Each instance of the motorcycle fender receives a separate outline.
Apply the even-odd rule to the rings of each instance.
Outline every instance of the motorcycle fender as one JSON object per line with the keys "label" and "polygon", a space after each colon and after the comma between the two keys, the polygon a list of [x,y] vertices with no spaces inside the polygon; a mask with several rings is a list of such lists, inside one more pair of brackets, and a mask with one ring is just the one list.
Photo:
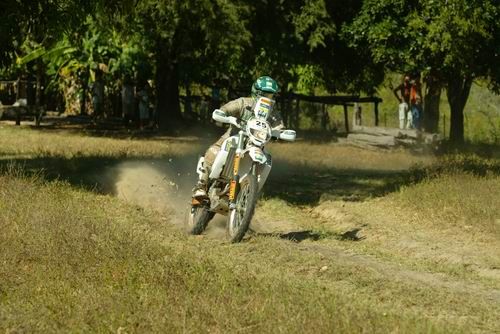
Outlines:
{"label": "motorcycle fender", "polygon": [[272,167],[272,160],[270,155],[267,155],[267,159],[265,164],[261,165],[259,170],[258,177],[259,191],[260,191],[265,183],[270,172]]}
{"label": "motorcycle fender", "polygon": [[238,136],[230,137],[223,142],[219,151],[212,166],[212,169],[209,175],[210,179],[215,179],[219,178],[222,171],[223,167],[226,162],[227,158],[230,148],[237,144],[238,140]]}
{"label": "motorcycle fender", "polygon": [[[272,167],[272,157],[268,154],[264,153],[266,157],[266,163],[258,165],[257,172],[258,187],[260,191],[265,183]],[[249,153],[243,157],[240,163],[240,183],[244,181],[247,176],[251,173],[251,167],[254,160]]]}

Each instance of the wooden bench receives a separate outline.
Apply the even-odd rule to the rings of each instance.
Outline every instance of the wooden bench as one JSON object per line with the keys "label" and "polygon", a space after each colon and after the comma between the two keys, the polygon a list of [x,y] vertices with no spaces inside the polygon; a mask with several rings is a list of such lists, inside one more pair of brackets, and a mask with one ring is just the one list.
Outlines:
{"label": "wooden bench", "polygon": [[16,121],[16,125],[20,125],[23,118],[30,117],[34,119],[36,126],[39,126],[42,118],[44,114],[44,109],[40,108],[38,113],[35,106],[21,105],[4,105],[0,104],[0,120],[5,119],[12,119]]}

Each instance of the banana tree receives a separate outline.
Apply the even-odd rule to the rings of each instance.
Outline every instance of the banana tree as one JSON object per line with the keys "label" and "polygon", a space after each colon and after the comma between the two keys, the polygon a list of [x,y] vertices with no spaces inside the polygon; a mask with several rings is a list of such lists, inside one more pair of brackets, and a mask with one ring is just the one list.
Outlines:
{"label": "banana tree", "polygon": [[89,16],[86,21],[81,37],[76,39],[70,37],[66,35],[50,49],[43,47],[33,48],[22,57],[18,57],[17,62],[18,66],[23,66],[32,63],[40,63],[45,65],[46,73],[50,79],[48,89],[59,89],[64,92],[66,107],[69,112],[79,107],[81,114],[86,114],[86,101],[88,97],[88,90],[89,82],[95,81],[95,71],[99,68],[106,69],[109,89],[115,92],[119,90],[121,78],[125,75],[132,76],[145,61],[145,55],[137,38],[125,38],[116,31],[110,28],[104,28],[93,18]]}

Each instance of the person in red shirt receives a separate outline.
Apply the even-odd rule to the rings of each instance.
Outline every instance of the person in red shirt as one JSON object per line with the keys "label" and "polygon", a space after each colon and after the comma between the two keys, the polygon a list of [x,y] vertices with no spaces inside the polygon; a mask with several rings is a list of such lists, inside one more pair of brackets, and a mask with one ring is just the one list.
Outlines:
{"label": "person in red shirt", "polygon": [[410,93],[410,109],[412,116],[412,122],[411,126],[416,129],[420,129],[420,123],[422,115],[422,95],[421,88],[420,75],[416,75],[410,82],[411,86]]}

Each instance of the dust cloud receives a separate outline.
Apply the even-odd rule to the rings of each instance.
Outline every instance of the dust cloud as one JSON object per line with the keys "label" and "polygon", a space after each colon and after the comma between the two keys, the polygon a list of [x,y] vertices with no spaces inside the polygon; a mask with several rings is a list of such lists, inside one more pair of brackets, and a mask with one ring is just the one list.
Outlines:
{"label": "dust cloud", "polygon": [[[106,168],[101,175],[99,182],[107,192],[129,203],[157,211],[161,215],[170,223],[184,230],[191,198],[191,191],[197,180],[196,168],[197,156],[188,157],[175,157],[163,159],[133,160],[126,160]],[[209,236],[219,238],[225,235],[225,217],[216,215],[206,231]]]}

